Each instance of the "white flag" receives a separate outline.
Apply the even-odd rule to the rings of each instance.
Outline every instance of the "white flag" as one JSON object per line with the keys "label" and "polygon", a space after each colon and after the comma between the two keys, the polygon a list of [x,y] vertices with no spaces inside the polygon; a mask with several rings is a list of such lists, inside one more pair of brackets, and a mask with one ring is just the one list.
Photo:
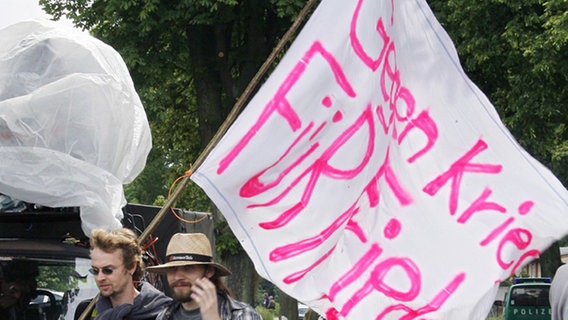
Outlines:
{"label": "white flag", "polygon": [[452,42],[423,0],[374,1],[324,0],[266,83],[191,178],[202,187],[221,210],[260,274],[286,292],[331,319],[484,319],[492,305],[500,281],[513,274],[568,231],[567,207],[568,193],[561,183],[545,168],[520,147],[501,122],[493,106],[463,72]]}

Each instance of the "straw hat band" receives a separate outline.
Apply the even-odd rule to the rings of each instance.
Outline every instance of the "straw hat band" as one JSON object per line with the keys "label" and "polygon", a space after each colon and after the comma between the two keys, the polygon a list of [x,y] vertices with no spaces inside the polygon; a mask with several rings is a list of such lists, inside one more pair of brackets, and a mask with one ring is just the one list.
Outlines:
{"label": "straw hat band", "polygon": [[187,254],[181,253],[179,254],[173,254],[166,256],[166,261],[170,262],[175,261],[186,261],[205,262],[212,262],[213,260],[214,259],[210,256],[195,254]]}
{"label": "straw hat band", "polygon": [[199,233],[177,233],[173,235],[168,244],[166,252],[165,263],[159,265],[146,267],[146,271],[157,273],[166,274],[169,268],[175,268],[190,265],[210,265],[214,267],[218,276],[226,276],[232,273],[224,266],[215,262],[213,258],[213,251],[209,240],[205,234]]}

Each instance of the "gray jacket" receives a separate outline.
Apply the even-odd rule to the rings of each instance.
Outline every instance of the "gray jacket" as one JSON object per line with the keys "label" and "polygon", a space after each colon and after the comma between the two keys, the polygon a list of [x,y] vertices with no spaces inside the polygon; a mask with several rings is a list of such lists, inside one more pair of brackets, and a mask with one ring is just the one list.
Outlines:
{"label": "gray jacket", "polygon": [[113,308],[109,298],[100,296],[96,304],[96,320],[115,320],[119,319],[136,320],[154,320],[159,313],[171,303],[172,299],[168,297],[163,293],[155,288],[149,283],[143,282],[140,290],[140,294],[135,298],[133,304],[124,304]]}

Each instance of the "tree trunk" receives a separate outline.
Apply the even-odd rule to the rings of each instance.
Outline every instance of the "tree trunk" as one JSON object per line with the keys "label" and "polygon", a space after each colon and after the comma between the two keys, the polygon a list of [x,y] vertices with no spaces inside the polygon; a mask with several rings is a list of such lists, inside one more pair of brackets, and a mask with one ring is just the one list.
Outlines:
{"label": "tree trunk", "polygon": [[224,265],[231,269],[232,275],[225,278],[226,283],[229,288],[237,299],[248,303],[254,306],[254,302],[255,294],[257,290],[259,282],[259,277],[255,270],[252,262],[244,250],[240,250],[238,254],[226,256],[223,261]]}
{"label": "tree trunk", "polygon": [[284,316],[289,320],[298,320],[298,304],[297,300],[280,290],[278,290],[279,297],[280,301],[280,313],[281,319],[283,315]]}
{"label": "tree trunk", "polygon": [[223,109],[221,98],[222,94],[221,81],[218,76],[218,64],[216,52],[215,37],[216,33],[213,27],[200,25],[191,25],[187,28],[188,38],[189,53],[191,57],[193,76],[196,93],[199,116],[199,130],[201,141],[203,146],[207,145],[214,135],[224,120],[227,113]]}
{"label": "tree trunk", "polygon": [[562,264],[560,253],[559,245],[556,240],[550,247],[543,252],[540,257],[541,273],[543,277],[553,277],[555,273],[557,268]]}
{"label": "tree trunk", "polygon": [[[246,48],[247,58],[238,67],[238,77],[234,78],[235,71],[229,63],[229,57],[232,49],[231,42],[232,26],[219,24],[214,26],[208,25],[188,25],[186,29],[193,81],[196,92],[196,98],[199,116],[199,132],[202,146],[206,146],[211,140],[225,119],[236,100],[247,86],[271,50],[272,44],[268,42],[264,32],[266,28],[258,22],[266,20],[262,17],[266,14],[265,0],[251,0],[243,2],[239,9],[243,15],[249,18],[245,20],[243,44]],[[254,300],[260,279],[251,260],[242,249],[238,254],[223,256],[223,263],[230,269],[233,274],[225,279],[227,285],[237,299],[248,303],[254,306]],[[296,300],[282,293],[281,306],[284,315],[290,320],[297,320],[298,316]],[[214,220],[216,225],[224,219],[212,203]]]}

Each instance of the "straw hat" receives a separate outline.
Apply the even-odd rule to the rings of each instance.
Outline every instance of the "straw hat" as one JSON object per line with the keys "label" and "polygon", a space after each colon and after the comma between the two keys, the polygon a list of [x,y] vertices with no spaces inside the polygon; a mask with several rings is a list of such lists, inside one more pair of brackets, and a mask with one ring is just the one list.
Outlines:
{"label": "straw hat", "polygon": [[210,242],[206,235],[201,233],[177,233],[172,236],[167,247],[166,256],[166,263],[155,266],[149,266],[145,268],[147,271],[157,273],[166,273],[168,268],[189,265],[211,265],[216,268],[218,276],[226,276],[232,273],[225,267],[214,262]]}

